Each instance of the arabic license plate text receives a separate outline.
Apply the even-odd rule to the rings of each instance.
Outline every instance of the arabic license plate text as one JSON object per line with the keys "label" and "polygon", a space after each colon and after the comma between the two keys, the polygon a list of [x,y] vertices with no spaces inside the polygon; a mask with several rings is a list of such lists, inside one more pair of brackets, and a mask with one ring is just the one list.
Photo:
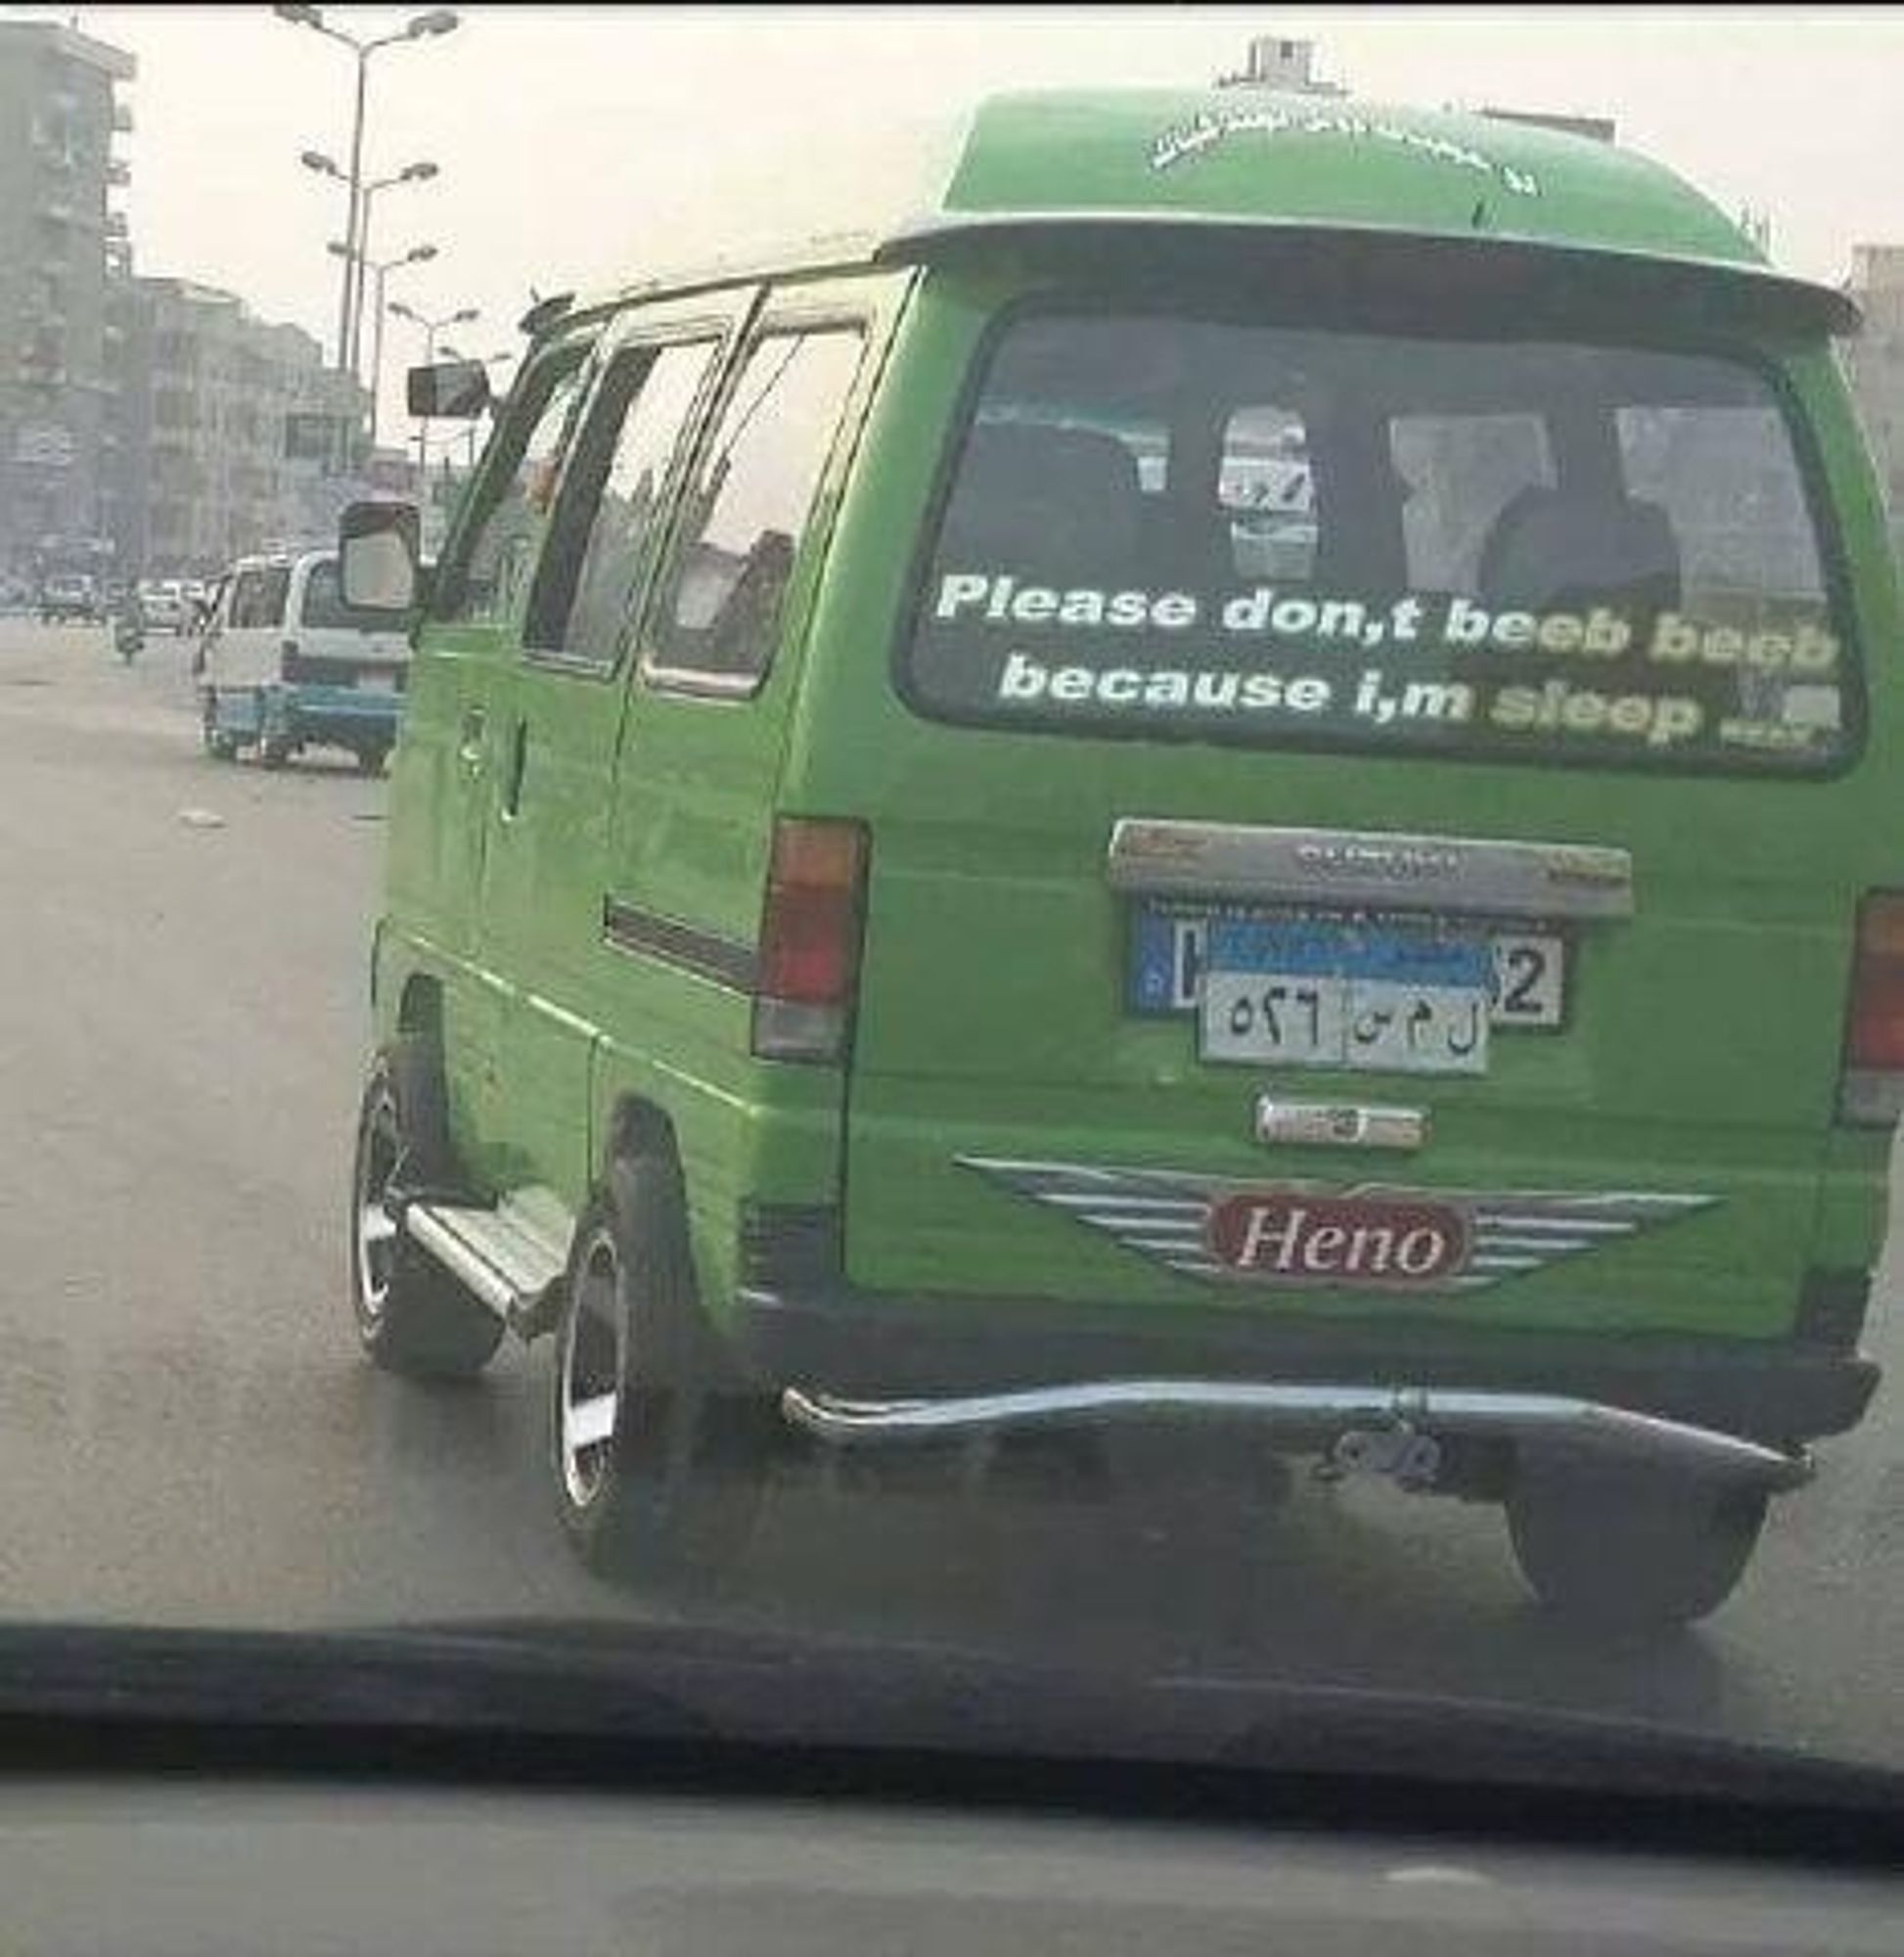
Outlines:
{"label": "arabic license plate text", "polygon": [[1441,937],[1363,927],[1218,920],[1211,927],[1200,1007],[1200,1049],[1207,1061],[1426,1073],[1481,1073],[1486,1070],[1493,956],[1483,937]]}

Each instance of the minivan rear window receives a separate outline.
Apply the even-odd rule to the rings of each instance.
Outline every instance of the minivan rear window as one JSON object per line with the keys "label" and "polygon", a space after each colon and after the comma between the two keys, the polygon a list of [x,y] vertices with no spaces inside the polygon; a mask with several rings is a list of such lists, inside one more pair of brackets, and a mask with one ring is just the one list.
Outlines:
{"label": "minivan rear window", "polygon": [[386,613],[354,609],[343,600],[338,562],[333,557],[312,565],[306,574],[302,600],[302,624],[307,629],[328,629],[373,631],[389,629],[389,617]]}
{"label": "minivan rear window", "polygon": [[921,710],[959,720],[1058,731],[1693,768],[1824,772],[1843,763],[1859,731],[1853,650],[1830,602],[1823,542],[1785,407],[1768,375],[1743,356],[1585,343],[1333,331],[1156,315],[1022,314],[996,335],[960,439],[905,657],[905,691]]}

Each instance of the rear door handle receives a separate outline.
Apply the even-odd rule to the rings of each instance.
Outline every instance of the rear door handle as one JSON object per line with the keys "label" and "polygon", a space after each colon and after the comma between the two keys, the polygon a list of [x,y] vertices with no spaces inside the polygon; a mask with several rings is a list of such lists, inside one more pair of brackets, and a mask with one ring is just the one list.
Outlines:
{"label": "rear door handle", "polygon": [[485,713],[479,705],[466,708],[461,725],[458,758],[466,772],[474,778],[481,773],[484,757]]}

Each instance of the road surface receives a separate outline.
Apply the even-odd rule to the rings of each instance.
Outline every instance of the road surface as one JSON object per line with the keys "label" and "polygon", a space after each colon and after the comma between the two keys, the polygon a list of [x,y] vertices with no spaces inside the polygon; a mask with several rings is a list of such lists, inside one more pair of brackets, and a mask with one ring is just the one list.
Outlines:
{"label": "road surface", "polygon": [[[351,1128],[367,1035],[366,951],[384,842],[384,787],[321,758],[274,774],[201,756],[183,641],[156,638],[130,670],[112,658],[105,630],[0,618],[0,1142],[9,1170],[0,1187],[0,1608],[17,1617],[295,1627],[545,1615],[615,1618],[656,1607],[584,1574],[560,1542],[543,1480],[547,1349],[508,1348],[476,1388],[426,1391],[376,1373],[358,1357],[344,1299],[344,1215]],[[717,1607],[734,1620],[954,1640],[1061,1660],[1516,1697],[1900,1761],[1904,1716],[1894,1627],[1904,1622],[1904,1458],[1896,1390],[1886,1390],[1861,1433],[1825,1450],[1819,1482],[1780,1510],[1743,1591],[1711,1624],[1659,1650],[1608,1649],[1560,1634],[1526,1607],[1495,1511],[1413,1500],[1379,1486],[1309,1484],[1259,1523],[1202,1534],[1139,1528],[1129,1516],[997,1498],[866,1497],[797,1476],[776,1488],[757,1545]],[[1895,1318],[1881,1317],[1874,1342],[1894,1372],[1904,1357]]]}

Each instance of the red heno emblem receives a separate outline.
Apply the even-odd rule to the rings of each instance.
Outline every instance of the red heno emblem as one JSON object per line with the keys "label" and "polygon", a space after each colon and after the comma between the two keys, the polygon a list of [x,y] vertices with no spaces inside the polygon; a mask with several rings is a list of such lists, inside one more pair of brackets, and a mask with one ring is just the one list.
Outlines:
{"label": "red heno emblem", "polygon": [[1330,1197],[1292,1191],[1242,1192],[1214,1203],[1207,1217],[1206,1240],[1210,1252],[1224,1266],[1266,1279],[1312,1283],[1336,1282],[1359,1285],[1432,1285],[1456,1275],[1468,1261],[1470,1229],[1464,1212],[1448,1206],[1421,1201],[1369,1196]]}

